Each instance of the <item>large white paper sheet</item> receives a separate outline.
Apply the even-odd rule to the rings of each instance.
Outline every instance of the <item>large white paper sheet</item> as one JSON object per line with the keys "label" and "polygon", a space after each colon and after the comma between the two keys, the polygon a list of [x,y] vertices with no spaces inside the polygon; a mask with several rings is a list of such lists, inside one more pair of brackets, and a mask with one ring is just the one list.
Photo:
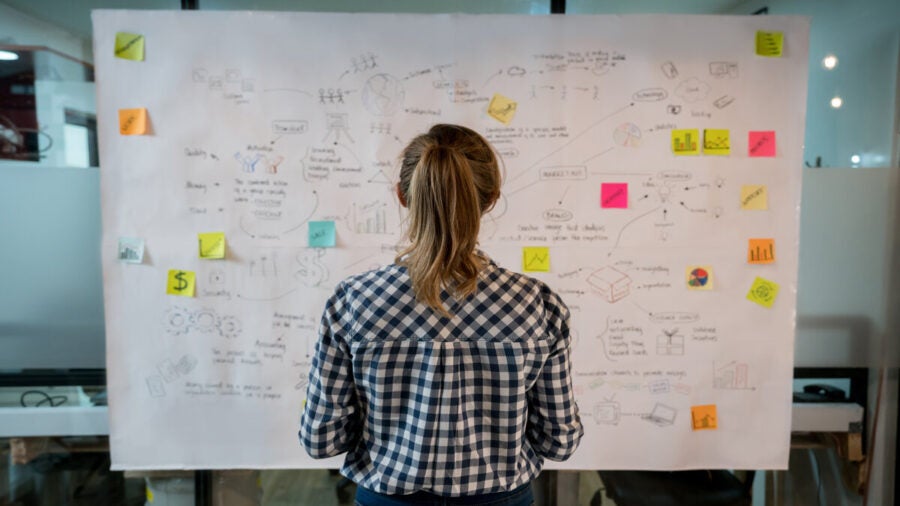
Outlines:
{"label": "large white paper sheet", "polygon": [[[789,444],[801,159],[806,97],[808,20],[793,17],[645,16],[506,16],[97,11],[94,20],[103,198],[103,258],[113,467],[117,469],[335,467],[340,460],[313,461],[301,450],[296,435],[320,313],[334,285],[346,276],[392,262],[405,217],[392,192],[399,151],[411,137],[438,122],[462,123],[480,131],[494,144],[505,162],[504,196],[482,226],[481,246],[501,264],[518,270],[549,265],[549,271],[532,273],[561,293],[573,312],[574,384],[586,434],[574,458],[556,467],[590,469],[786,468]],[[116,32],[144,35],[145,60],[134,61],[113,56]],[[147,108],[146,135],[120,135],[119,109]],[[225,259],[199,258],[198,233],[224,232]],[[781,57],[756,55],[757,31],[783,33]],[[120,261],[119,238],[144,241],[140,264],[126,251]],[[310,221],[334,221],[334,245],[327,225],[309,238]],[[194,272],[195,297],[182,297],[189,280],[181,271]],[[758,276],[780,287],[772,301],[772,284],[750,291]],[[774,249],[751,244],[750,239],[774,239]],[[715,405],[715,419],[691,409]],[[748,293],[771,303],[771,308],[748,300]],[[697,144],[699,155],[675,153]]]}

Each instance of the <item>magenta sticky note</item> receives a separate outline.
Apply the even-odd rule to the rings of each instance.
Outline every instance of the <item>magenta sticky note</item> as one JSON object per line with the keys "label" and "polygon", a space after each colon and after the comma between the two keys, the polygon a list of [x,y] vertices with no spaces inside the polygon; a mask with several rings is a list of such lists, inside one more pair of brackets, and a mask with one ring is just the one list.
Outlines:
{"label": "magenta sticky note", "polygon": [[750,157],[774,157],[776,148],[776,138],[775,131],[749,131],[748,149]]}
{"label": "magenta sticky note", "polygon": [[628,183],[601,183],[601,208],[628,208]]}

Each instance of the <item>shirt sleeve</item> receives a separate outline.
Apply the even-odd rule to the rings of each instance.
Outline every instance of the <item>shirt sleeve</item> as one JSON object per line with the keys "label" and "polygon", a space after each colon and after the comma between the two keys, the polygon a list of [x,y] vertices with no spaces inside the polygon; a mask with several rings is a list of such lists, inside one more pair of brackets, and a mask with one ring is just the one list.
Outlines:
{"label": "shirt sleeve", "polygon": [[563,301],[554,293],[544,286],[545,316],[549,333],[555,341],[550,354],[534,384],[527,394],[529,416],[526,431],[526,436],[535,451],[544,458],[556,461],[565,460],[574,453],[583,435],[583,429],[573,391],[571,377],[571,358],[569,326],[570,313]]}
{"label": "shirt sleeve", "polygon": [[344,285],[340,285],[327,303],[319,327],[319,334],[311,366],[307,396],[299,431],[300,443],[312,458],[322,458],[334,456],[351,449],[359,437],[361,429],[361,413],[354,383],[350,350],[345,339],[352,319],[345,301]]}

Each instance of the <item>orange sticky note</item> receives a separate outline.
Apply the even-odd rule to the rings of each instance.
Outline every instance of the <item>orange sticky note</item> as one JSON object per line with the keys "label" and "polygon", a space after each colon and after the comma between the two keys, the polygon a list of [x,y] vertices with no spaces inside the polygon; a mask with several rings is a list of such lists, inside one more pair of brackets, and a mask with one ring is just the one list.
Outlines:
{"label": "orange sticky note", "polygon": [[700,406],[691,406],[691,412],[692,426],[693,430],[712,430],[717,429],[717,422],[716,405],[702,405]]}
{"label": "orange sticky note", "polygon": [[749,239],[748,250],[748,263],[753,264],[769,264],[775,262],[774,245],[774,239],[768,238],[763,239]]}
{"label": "orange sticky note", "polygon": [[120,109],[119,113],[120,135],[145,135],[147,132],[147,110],[144,108],[137,108],[135,109]]}

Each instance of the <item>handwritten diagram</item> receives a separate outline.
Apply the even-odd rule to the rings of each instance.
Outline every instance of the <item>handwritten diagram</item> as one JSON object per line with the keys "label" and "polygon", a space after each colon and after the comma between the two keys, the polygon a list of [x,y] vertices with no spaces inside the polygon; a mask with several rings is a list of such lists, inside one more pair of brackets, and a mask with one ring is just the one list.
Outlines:
{"label": "handwritten diagram", "polygon": [[[522,17],[206,12],[198,13],[101,11],[94,14],[100,110],[113,111],[101,144],[107,330],[113,435],[139,431],[160,445],[151,455],[135,442],[118,442],[114,465],[123,468],[316,467],[295,442],[295,415],[304,402],[324,303],[341,279],[390,264],[402,248],[407,216],[396,195],[400,152],[410,139],[436,123],[462,123],[480,132],[497,149],[503,175],[502,195],[482,220],[479,247],[503,267],[540,279],[562,297],[571,314],[572,384],[587,429],[582,447],[566,465],[575,468],[778,468],[786,465],[787,398],[792,344],[806,56],[807,21],[788,17]],[[115,57],[115,33],[142,27],[119,45],[140,39],[146,60]],[[143,113],[127,113],[129,132],[120,132],[116,114],[123,103]],[[230,35],[209,44],[198,25]],[[756,32],[765,32],[762,48],[780,55],[755,53]],[[783,85],[772,92],[774,74]]]}

